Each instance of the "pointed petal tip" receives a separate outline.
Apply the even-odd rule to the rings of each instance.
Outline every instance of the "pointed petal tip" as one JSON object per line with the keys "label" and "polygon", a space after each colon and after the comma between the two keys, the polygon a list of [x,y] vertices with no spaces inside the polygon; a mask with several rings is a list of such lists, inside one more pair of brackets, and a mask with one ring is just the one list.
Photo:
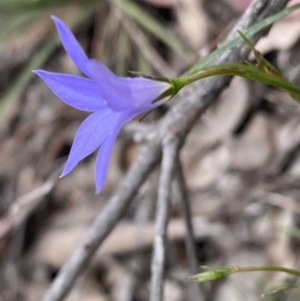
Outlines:
{"label": "pointed petal tip", "polygon": [[61,19],[54,15],[51,15],[50,17],[53,21],[55,23],[63,23],[63,21]]}
{"label": "pointed petal tip", "polygon": [[104,183],[101,183],[99,186],[96,182],[96,187],[95,194],[98,195],[102,192],[104,185]]}
{"label": "pointed petal tip", "polygon": [[66,176],[71,173],[76,166],[78,164],[73,165],[75,164],[71,165],[68,161],[68,159],[61,174],[59,177],[60,179]]}
{"label": "pointed petal tip", "polygon": [[45,81],[45,78],[47,78],[47,75],[51,73],[44,70],[38,69],[37,70],[33,70],[31,71]]}
{"label": "pointed petal tip", "polygon": [[59,18],[53,15],[52,14],[51,18],[53,21],[60,37],[60,39],[67,53],[78,68],[80,70],[86,75],[90,78],[90,72],[88,67],[87,66],[89,62],[89,59],[74,35],[71,30],[66,23]]}
{"label": "pointed petal tip", "polygon": [[67,174],[63,171],[59,177],[59,179],[60,179],[66,176]]}
{"label": "pointed petal tip", "polygon": [[50,17],[54,23],[57,29],[58,31],[59,29],[59,27],[65,27],[67,26],[61,19],[54,15],[51,15]]}
{"label": "pointed petal tip", "polygon": [[40,69],[35,69],[37,70],[32,70],[33,73],[39,76],[43,76],[42,75],[47,73],[48,72]]}
{"label": "pointed petal tip", "polygon": [[59,73],[48,72],[43,70],[35,70],[35,73],[45,82],[55,95],[68,105],[72,107],[83,111],[92,112],[103,110],[107,108],[107,104],[105,100],[101,97],[100,93],[100,89],[96,82],[84,77]]}
{"label": "pointed petal tip", "polygon": [[32,72],[33,73],[38,76],[41,77],[40,74],[40,72],[43,70],[31,70]]}
{"label": "pointed petal tip", "polygon": [[95,195],[99,195],[102,189],[96,189],[95,194]]}

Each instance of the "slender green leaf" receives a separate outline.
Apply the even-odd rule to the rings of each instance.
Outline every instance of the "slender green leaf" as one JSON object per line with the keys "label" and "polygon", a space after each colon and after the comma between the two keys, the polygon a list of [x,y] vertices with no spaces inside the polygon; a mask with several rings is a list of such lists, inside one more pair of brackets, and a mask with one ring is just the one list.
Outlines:
{"label": "slender green leaf", "polygon": [[[221,55],[227,51],[235,46],[242,41],[242,38],[239,36],[234,39],[226,43],[216,50],[203,59],[197,63],[188,71],[183,75],[186,76],[190,75],[200,71],[204,67],[210,64]],[[300,9],[300,4],[296,4],[285,9],[278,13],[263,20],[252,26],[247,30],[243,34],[249,38],[253,36],[254,34],[267,27],[298,9]]]}

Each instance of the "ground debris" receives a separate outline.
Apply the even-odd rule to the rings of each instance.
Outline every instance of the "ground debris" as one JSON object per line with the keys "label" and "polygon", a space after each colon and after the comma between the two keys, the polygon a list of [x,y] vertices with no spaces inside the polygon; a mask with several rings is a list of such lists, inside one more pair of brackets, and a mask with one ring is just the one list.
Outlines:
{"label": "ground debris", "polygon": [[[205,112],[197,122],[187,138],[181,155],[183,173],[186,179],[194,227],[197,259],[201,265],[283,265],[298,269],[300,196],[300,129],[299,106],[288,96],[275,89],[235,77],[231,84]],[[130,135],[122,134],[115,146],[106,186],[100,195],[94,195],[94,156],[87,158],[66,178],[58,179],[69,152],[76,129],[87,114],[71,109],[57,99],[53,94],[38,78],[34,78],[9,115],[6,126],[0,129],[0,300],[11,301],[29,301],[40,300],[59,270],[83,239],[91,223],[102,209],[136,156],[137,146]],[[159,174],[157,168],[140,190],[125,216],[96,253],[93,263],[79,280],[67,300],[109,301],[149,300],[150,263],[155,233],[154,219]],[[237,7],[230,6],[230,1],[185,1],[185,11],[180,9],[182,1],[146,0],[140,5],[184,40],[195,58],[208,49],[213,49],[238,16]],[[86,48],[111,67],[120,70],[136,69],[160,73],[162,68],[152,66],[143,55],[142,43],[124,45],[121,62],[117,60],[116,42],[121,31],[125,42],[131,39],[122,26],[112,18],[119,13],[107,4],[100,5],[96,15],[104,18],[80,28],[79,38]],[[186,228],[180,207],[180,198],[174,181],[168,233],[165,290],[165,301],[199,300],[196,292],[199,287],[187,277],[193,274],[185,247]],[[299,20],[291,19],[279,24],[259,45],[262,52],[296,84],[300,83],[299,49],[300,45]],[[207,300],[257,300],[269,282],[286,281],[286,277],[275,275],[253,274],[235,277],[204,287]],[[16,41],[11,39],[0,55],[1,69],[10,70],[5,77],[0,76],[0,87],[6,86],[51,30],[51,22],[43,17],[34,27],[35,35],[27,40],[27,30]],[[183,59],[151,36],[148,43],[156,51],[149,53],[152,60],[157,56],[175,75],[188,68]],[[61,50],[57,50],[43,68],[59,72],[75,73],[74,68]],[[145,124],[155,122],[172,106],[172,101],[146,118]],[[289,31],[285,46],[278,39],[278,32]],[[130,21],[127,25],[143,35],[145,30],[132,25]],[[118,18],[123,22],[128,17],[121,13]],[[189,22],[184,21],[192,11]]]}

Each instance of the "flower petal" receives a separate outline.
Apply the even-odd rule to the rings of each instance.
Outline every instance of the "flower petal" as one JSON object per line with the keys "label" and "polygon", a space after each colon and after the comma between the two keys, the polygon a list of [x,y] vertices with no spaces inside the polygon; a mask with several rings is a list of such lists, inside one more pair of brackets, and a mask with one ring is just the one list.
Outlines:
{"label": "flower petal", "polygon": [[154,108],[161,104],[161,102],[157,102],[153,103],[154,100],[170,88],[170,84],[162,81],[154,80],[143,77],[138,77],[136,78],[130,78],[129,87],[132,99],[135,107],[137,111],[145,112],[146,111]]}
{"label": "flower petal", "polygon": [[101,97],[101,93],[98,84],[94,81],[83,77],[56,73],[48,72],[41,70],[36,70],[35,73],[45,81],[45,82],[54,93],[58,97],[67,104],[77,109],[90,112],[101,110],[107,107],[107,103]]}
{"label": "flower petal", "polygon": [[96,112],[85,119],[78,129],[74,139],[72,147],[67,161],[61,176],[62,177],[66,175],[71,172],[80,161],[89,155],[93,152],[105,141],[107,137],[114,133],[116,128],[120,128],[118,126],[121,114],[108,109]]}
{"label": "flower petal", "polygon": [[102,189],[104,185],[106,180],[108,167],[110,160],[113,148],[116,138],[117,135],[112,135],[106,139],[101,146],[98,154],[97,157],[95,165],[95,176],[96,192],[98,195]]}
{"label": "flower petal", "polygon": [[95,165],[95,177],[96,191],[97,195],[102,189],[104,185],[106,180],[108,167],[110,160],[114,144],[120,130],[123,125],[124,124],[130,120],[129,116],[126,116],[124,113],[119,120],[117,125],[112,133],[102,144],[98,153]]}
{"label": "flower petal", "polygon": [[160,104],[152,103],[155,99],[168,89],[170,88],[170,84],[161,81],[149,79],[144,77],[128,78],[120,77],[110,72],[107,68],[97,61],[93,60],[89,60],[88,67],[91,78],[99,84],[101,91],[102,97],[106,99],[108,104],[112,109],[120,111],[133,111],[137,114],[141,113],[156,107]]}
{"label": "flower petal", "polygon": [[78,68],[80,70],[86,75],[89,76],[89,73],[86,67],[89,60],[82,48],[75,37],[72,32],[62,20],[55,16],[51,16],[51,17],[55,24],[60,37],[62,43],[67,53],[71,58],[75,64]]}

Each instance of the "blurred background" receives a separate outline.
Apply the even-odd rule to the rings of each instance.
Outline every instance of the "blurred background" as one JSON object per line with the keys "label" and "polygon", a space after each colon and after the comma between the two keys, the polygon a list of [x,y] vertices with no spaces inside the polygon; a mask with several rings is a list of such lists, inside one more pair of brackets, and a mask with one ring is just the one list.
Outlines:
{"label": "blurred background", "polygon": [[[251,1],[217,0],[0,0],[0,301],[33,301],[40,300],[64,263],[82,240],[87,229],[97,214],[104,206],[124,174],[135,158],[139,146],[133,143],[130,127],[124,128],[115,146],[106,187],[100,195],[94,195],[94,156],[87,157],[67,178],[58,179],[67,156],[77,127],[87,115],[63,104],[31,71],[38,68],[56,72],[80,74],[62,48],[53,24],[49,16],[53,14],[61,18],[70,26],[88,55],[101,61],[117,74],[126,76],[132,70],[151,75],[173,77],[179,75],[218,46]],[[190,195],[198,258],[200,265],[282,265],[299,269],[300,223],[300,108],[288,95],[276,89],[240,78],[234,78],[230,87],[224,91],[215,105],[207,110],[189,134],[181,155]],[[159,169],[157,169],[143,186],[126,215],[98,252],[89,268],[79,280],[67,300],[102,301],[143,301],[149,298],[150,265],[154,230],[155,206]],[[202,300],[195,292],[184,246],[185,230],[176,189],[174,184],[169,235],[165,288],[165,301]],[[300,16],[296,13],[276,24],[268,36],[259,41],[257,48],[294,83],[300,86]],[[260,295],[284,284],[295,284],[295,279],[283,275],[254,273],[226,279],[205,285],[202,290],[206,300],[248,301],[261,299]],[[267,296],[266,300],[300,300],[299,290],[293,289],[280,294]],[[164,115],[172,105],[172,101],[143,120],[144,124],[153,123]],[[294,4],[300,1],[289,1]]]}

